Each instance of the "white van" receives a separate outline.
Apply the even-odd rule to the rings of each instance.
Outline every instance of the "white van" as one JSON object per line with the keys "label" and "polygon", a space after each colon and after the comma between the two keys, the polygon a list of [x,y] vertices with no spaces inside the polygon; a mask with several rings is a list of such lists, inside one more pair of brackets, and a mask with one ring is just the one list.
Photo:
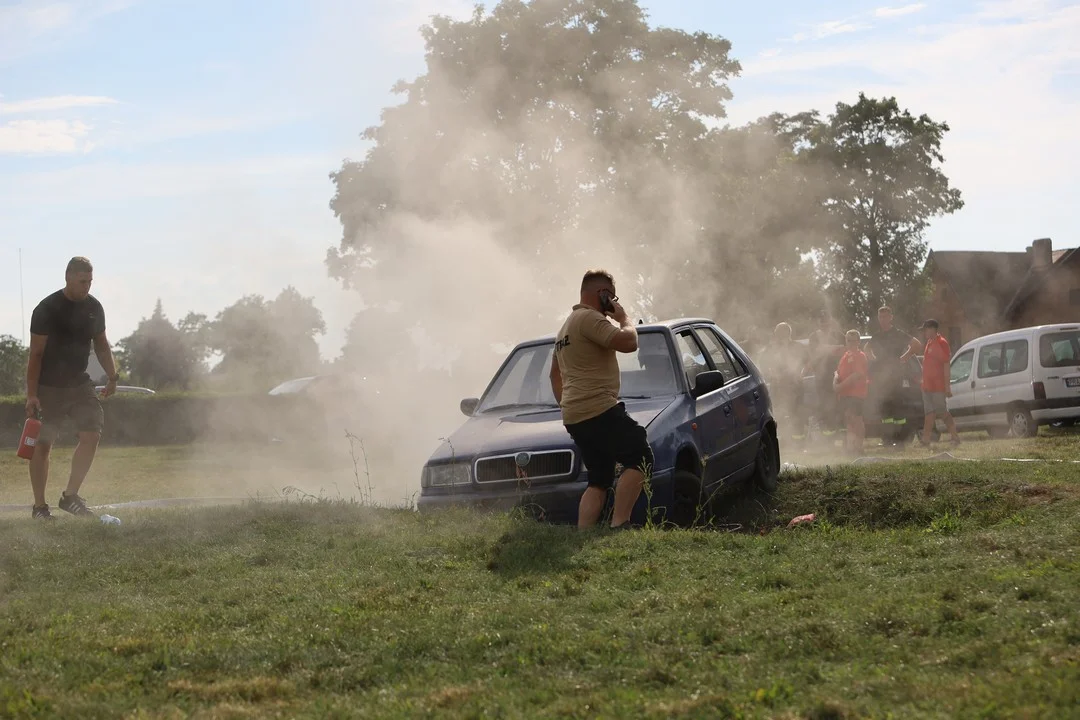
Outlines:
{"label": "white van", "polygon": [[1011,330],[978,338],[967,343],[954,353],[951,363],[951,396],[946,403],[960,430],[986,430],[993,436],[1033,437],[1039,426],[1061,421],[1074,421],[1080,417],[1080,324],[1059,324]]}

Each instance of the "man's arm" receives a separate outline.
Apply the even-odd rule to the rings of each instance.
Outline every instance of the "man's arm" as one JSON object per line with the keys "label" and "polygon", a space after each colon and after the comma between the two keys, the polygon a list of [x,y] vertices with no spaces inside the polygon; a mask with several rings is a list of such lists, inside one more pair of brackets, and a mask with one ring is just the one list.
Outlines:
{"label": "man's arm", "polygon": [[636,328],[630,321],[625,311],[620,304],[615,302],[612,316],[615,321],[619,323],[619,329],[612,337],[609,342],[609,347],[619,352],[628,353],[635,352],[638,348],[638,334]]}
{"label": "man's arm", "polygon": [[26,408],[28,416],[40,410],[40,403],[38,399],[38,390],[43,357],[48,335],[44,335],[31,333],[29,353],[26,378],[27,396]]}
{"label": "man's arm", "polygon": [[105,332],[103,331],[93,337],[93,345],[95,354],[99,362],[106,373],[107,377],[107,384],[103,394],[104,397],[108,397],[114,393],[116,389],[117,379],[117,373],[113,354]]}
{"label": "man's arm", "polygon": [[557,359],[553,354],[551,364],[551,370],[549,375],[551,383],[552,391],[557,403],[561,406],[562,388],[563,390],[561,372]]}
{"label": "man's arm", "polygon": [[900,357],[901,361],[905,361],[913,356],[917,356],[923,349],[922,343],[914,337],[910,337],[908,347],[904,354]]}

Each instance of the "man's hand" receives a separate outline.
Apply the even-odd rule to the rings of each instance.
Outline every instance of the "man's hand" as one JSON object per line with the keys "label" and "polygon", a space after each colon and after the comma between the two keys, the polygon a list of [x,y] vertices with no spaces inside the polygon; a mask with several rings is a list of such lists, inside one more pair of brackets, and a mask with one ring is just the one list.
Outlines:
{"label": "man's hand", "polygon": [[606,314],[621,325],[626,325],[628,322],[628,318],[625,309],[617,302],[612,302],[613,310]]}
{"label": "man's hand", "polygon": [[28,396],[25,406],[26,414],[27,417],[34,417],[41,412],[41,404],[39,398],[35,396]]}
{"label": "man's hand", "polygon": [[116,392],[117,385],[117,381],[114,379],[109,379],[106,385],[103,389],[100,396],[104,399],[109,397]]}

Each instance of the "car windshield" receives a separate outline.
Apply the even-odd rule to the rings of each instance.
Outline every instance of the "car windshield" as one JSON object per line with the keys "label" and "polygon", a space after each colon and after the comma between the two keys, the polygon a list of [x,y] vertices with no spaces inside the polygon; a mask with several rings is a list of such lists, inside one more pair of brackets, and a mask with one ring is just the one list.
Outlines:
{"label": "car windshield", "polygon": [[1042,367],[1048,368],[1080,366],[1080,330],[1069,331],[1045,334],[1040,339],[1040,358]]}
{"label": "car windshield", "polygon": [[[500,372],[481,402],[478,411],[483,412],[513,408],[556,408],[557,404],[552,391],[549,377],[553,343],[526,347],[516,350]],[[621,397],[628,399],[673,396],[677,391],[677,384],[665,335],[659,332],[648,332],[639,334],[639,349],[632,353],[616,353],[621,373]]]}

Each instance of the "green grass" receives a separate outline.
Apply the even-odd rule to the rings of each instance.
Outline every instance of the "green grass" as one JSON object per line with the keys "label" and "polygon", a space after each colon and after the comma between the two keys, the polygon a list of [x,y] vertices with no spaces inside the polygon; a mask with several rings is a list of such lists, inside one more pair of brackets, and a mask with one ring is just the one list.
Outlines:
{"label": "green grass", "polygon": [[[125,511],[119,528],[62,517],[51,527],[6,515],[0,533],[0,717],[562,717],[945,718],[1080,717],[1080,558],[1080,464],[900,463],[810,469],[788,474],[774,497],[744,497],[728,504],[723,522],[743,532],[692,531],[580,532],[514,517],[458,511],[432,516],[325,501],[250,504],[234,508]],[[105,449],[95,497],[135,491],[162,494],[147,475],[174,482],[190,473],[192,453],[217,465],[209,449]],[[25,466],[6,462],[0,466],[3,490],[25,480]],[[1039,438],[1024,447],[1058,457],[1065,451],[1056,438]],[[787,530],[791,516],[817,512],[816,524]],[[253,458],[236,456],[236,468]]]}

